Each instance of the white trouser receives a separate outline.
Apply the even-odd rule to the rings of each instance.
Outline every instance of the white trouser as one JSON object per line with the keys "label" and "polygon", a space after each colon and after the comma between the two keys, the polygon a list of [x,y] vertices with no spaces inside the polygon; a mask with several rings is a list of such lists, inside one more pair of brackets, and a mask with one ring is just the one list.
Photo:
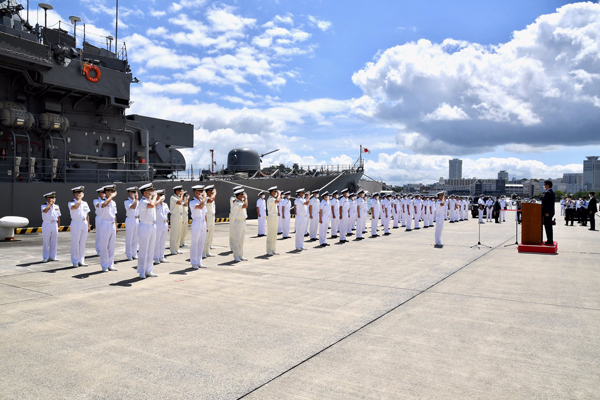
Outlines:
{"label": "white trouser", "polygon": [[407,230],[411,230],[412,228],[412,215],[408,213],[405,213],[403,217],[403,221],[405,220],[406,223],[405,224]]}
{"label": "white trouser", "polygon": [[326,242],[329,226],[330,219],[331,218],[327,217],[326,218],[322,218],[322,223],[319,224],[319,243],[321,244],[325,244]]}
{"label": "white trouser", "polygon": [[505,222],[505,211],[503,208],[501,211],[501,221],[504,222]]}
{"label": "white trouser", "polygon": [[138,227],[139,245],[139,252],[137,270],[138,274],[143,274],[147,275],[153,272],[153,259],[156,236],[156,227],[155,223],[148,223],[140,222]]}
{"label": "white trouser", "polygon": [[192,221],[191,230],[190,257],[190,263],[193,265],[202,266],[202,252],[205,247],[206,234],[207,228],[205,221],[202,219],[197,219]]}
{"label": "white trouser", "polygon": [[492,220],[492,208],[488,207],[486,209],[486,221],[491,222]]}
{"label": "white trouser", "polygon": [[318,228],[319,225],[318,214],[311,219],[309,219],[309,227],[310,239],[314,239],[317,238]]}
{"label": "white trouser", "polygon": [[307,219],[303,216],[296,215],[295,222],[295,248],[297,249],[301,249],[303,248],[304,238],[305,227]]}
{"label": "white trouser", "polygon": [[[282,216],[278,216],[277,229],[277,233],[281,233],[283,228],[283,221]],[[268,216],[267,219],[268,220]],[[268,221],[267,222],[268,225]]]}
{"label": "white trouser", "polygon": [[182,218],[181,214],[171,214],[171,228],[170,245],[170,249],[171,253],[175,253],[178,251],[181,240],[182,228],[182,224],[181,222]]}
{"label": "white trouser", "polygon": [[468,208],[464,210],[464,219],[467,220],[469,219],[469,210]]}
{"label": "white trouser", "polygon": [[377,230],[378,224],[379,214],[376,213],[372,215],[371,224],[371,235],[377,235]]}
{"label": "white trouser", "polygon": [[42,226],[43,244],[43,259],[56,259],[57,255],[58,226],[57,222],[43,222]]}
{"label": "white trouser", "polygon": [[399,217],[398,213],[393,212],[393,226],[394,228],[398,228],[399,226]]}
{"label": "white trouser", "polygon": [[126,236],[125,252],[127,257],[137,256],[138,246],[138,231],[139,219],[132,217],[127,217],[125,222]]}
{"label": "white trouser", "polygon": [[100,227],[99,231],[100,235],[100,264],[103,270],[106,270],[114,264],[115,241],[116,239],[116,226],[114,220],[100,220]]}
{"label": "white trouser", "polygon": [[204,256],[209,253],[213,243],[214,232],[215,222],[215,215],[213,214],[207,214],[206,218],[207,222],[207,230],[203,253]]}
{"label": "white trouser", "polygon": [[331,223],[331,234],[332,236],[336,236],[338,235],[339,225],[339,217],[336,216],[334,219],[332,216]]}
{"label": "white trouser", "polygon": [[234,258],[238,258],[243,257],[243,250],[245,236],[246,224],[246,219],[235,219],[232,224],[233,228],[233,235],[232,250]]}
{"label": "white trouser", "polygon": [[[561,206],[561,214],[559,215],[564,216],[565,214],[565,207],[563,206]],[[504,219],[503,220],[504,222]]]}
{"label": "white trouser", "polygon": [[100,219],[97,217],[95,217],[95,229],[94,227],[95,233],[95,244],[96,254],[100,255],[100,227]]}
{"label": "white trouser", "polygon": [[267,216],[267,232],[266,249],[267,253],[272,253],[276,251],[277,231],[279,227],[279,222],[280,218],[276,214]]}
{"label": "white trouser", "polygon": [[290,232],[291,215],[286,213],[285,218],[282,219],[282,233],[284,238],[290,237],[289,230]]}
{"label": "white trouser", "polygon": [[349,218],[346,216],[342,216],[340,220],[339,227],[339,234],[340,240],[346,240],[346,236],[348,232]]}
{"label": "white trouser", "polygon": [[384,233],[389,233],[389,220],[390,222],[389,213],[387,217],[386,218],[385,212],[384,212],[381,219],[382,225],[384,229]]}
{"label": "white trouser", "polygon": [[88,228],[87,220],[72,220],[70,225],[71,239],[71,260],[72,264],[84,263],[85,257],[85,250],[86,242],[87,238]]}
{"label": "white trouser", "polygon": [[156,222],[156,235],[154,251],[154,259],[159,260],[164,257],[166,240],[168,235],[169,227],[167,222]]}
{"label": "white trouser", "polygon": [[258,216],[258,235],[265,235],[266,233],[266,218],[265,211],[264,210],[259,218]]}
{"label": "white trouser", "polygon": [[436,224],[435,227],[435,244],[438,245],[442,245],[441,239],[444,221],[444,215],[438,214],[436,214],[435,219]]}
{"label": "white trouser", "polygon": [[189,218],[187,213],[184,213],[181,223],[181,233],[180,244],[185,244],[186,239],[189,225]]}
{"label": "white trouser", "polygon": [[366,213],[361,213],[361,215],[357,220],[357,225],[356,232],[357,238],[362,238],[363,232],[365,230],[366,224],[366,217],[367,219]]}
{"label": "white trouser", "polygon": [[415,229],[420,229],[420,224],[421,212],[419,211],[417,211],[415,215],[414,222],[415,220]]}
{"label": "white trouser", "polygon": [[347,233],[349,234],[351,233],[355,226],[355,215],[351,213],[349,219],[348,218]]}

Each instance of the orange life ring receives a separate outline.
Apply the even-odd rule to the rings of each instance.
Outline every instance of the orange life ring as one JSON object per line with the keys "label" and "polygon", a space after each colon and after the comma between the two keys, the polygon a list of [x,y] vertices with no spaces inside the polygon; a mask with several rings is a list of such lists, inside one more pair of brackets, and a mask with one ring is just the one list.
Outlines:
{"label": "orange life ring", "polygon": [[[99,81],[101,77],[101,72],[99,68],[95,65],[91,64],[85,64],[84,67],[84,72],[87,79],[91,82],[95,83]],[[94,69],[95,75],[96,76],[91,76],[90,71]]]}

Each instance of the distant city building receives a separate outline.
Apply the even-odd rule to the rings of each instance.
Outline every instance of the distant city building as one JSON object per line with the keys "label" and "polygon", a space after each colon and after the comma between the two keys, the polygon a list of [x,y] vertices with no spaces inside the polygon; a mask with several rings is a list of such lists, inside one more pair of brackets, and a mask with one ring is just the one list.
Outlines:
{"label": "distant city building", "polygon": [[583,160],[583,184],[586,190],[591,191],[595,191],[600,190],[600,163],[599,156],[586,156],[587,160]]}
{"label": "distant city building", "polygon": [[460,159],[453,159],[449,160],[449,179],[462,179],[462,160]]}
{"label": "distant city building", "polygon": [[499,180],[503,180],[507,182],[509,181],[509,175],[507,171],[506,171],[503,170],[498,172],[498,178]]}
{"label": "distant city building", "polygon": [[565,173],[562,180],[565,185],[565,193],[569,193],[573,194],[584,190],[583,181],[583,173]]}
{"label": "distant city building", "polygon": [[565,184],[563,179],[543,179],[539,181],[538,185],[538,189],[541,194],[545,191],[544,184],[545,180],[550,180],[553,184],[552,188],[556,193],[556,191],[567,192],[567,185]]}

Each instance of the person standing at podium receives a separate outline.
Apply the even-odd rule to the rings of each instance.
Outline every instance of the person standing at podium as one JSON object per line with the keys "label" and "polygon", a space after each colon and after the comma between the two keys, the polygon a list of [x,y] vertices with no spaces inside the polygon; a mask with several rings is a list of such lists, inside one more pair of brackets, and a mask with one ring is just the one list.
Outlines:
{"label": "person standing at podium", "polygon": [[544,186],[545,190],[542,197],[542,208],[543,224],[545,229],[547,241],[544,243],[547,245],[554,245],[553,236],[553,230],[552,221],[555,211],[555,195],[552,189],[553,182],[549,180],[544,181]]}

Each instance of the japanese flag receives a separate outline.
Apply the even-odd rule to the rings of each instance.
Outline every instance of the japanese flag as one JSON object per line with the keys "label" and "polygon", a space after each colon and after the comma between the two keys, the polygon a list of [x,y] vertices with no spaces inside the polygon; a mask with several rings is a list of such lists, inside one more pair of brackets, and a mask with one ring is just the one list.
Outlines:
{"label": "japanese flag", "polygon": [[371,152],[369,149],[365,148],[363,148],[363,152],[368,154],[372,153]]}

